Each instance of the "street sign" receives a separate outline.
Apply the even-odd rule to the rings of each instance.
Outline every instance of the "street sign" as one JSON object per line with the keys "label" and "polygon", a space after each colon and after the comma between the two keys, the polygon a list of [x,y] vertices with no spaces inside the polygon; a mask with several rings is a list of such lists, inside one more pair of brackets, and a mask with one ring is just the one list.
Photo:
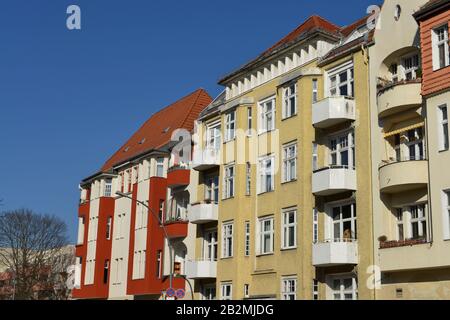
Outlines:
{"label": "street sign", "polygon": [[172,288],[168,288],[170,289],[167,289],[166,293],[167,297],[170,297],[171,298],[175,296],[176,294],[175,290]]}
{"label": "street sign", "polygon": [[176,291],[176,297],[179,299],[183,299],[185,297],[186,293],[184,289],[180,289]]}

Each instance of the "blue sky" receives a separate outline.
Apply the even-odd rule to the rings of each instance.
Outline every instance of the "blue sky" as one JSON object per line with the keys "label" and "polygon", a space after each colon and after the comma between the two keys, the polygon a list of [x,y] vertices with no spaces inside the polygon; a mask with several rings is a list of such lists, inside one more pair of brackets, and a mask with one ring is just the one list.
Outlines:
{"label": "blue sky", "polygon": [[[339,25],[346,25],[363,16],[368,5],[380,2],[363,0],[330,1],[290,0],[286,1],[238,0],[217,1],[107,0],[3,0],[0,9],[0,199],[4,200],[3,210],[26,207],[38,212],[55,214],[68,223],[71,241],[75,241],[79,181],[97,170],[108,157],[155,111],[200,87],[207,89],[213,97],[222,90],[216,83],[220,77],[256,56],[313,14],[318,14]],[[66,9],[71,4],[80,5],[82,13],[82,31],[69,31],[66,27]]]}

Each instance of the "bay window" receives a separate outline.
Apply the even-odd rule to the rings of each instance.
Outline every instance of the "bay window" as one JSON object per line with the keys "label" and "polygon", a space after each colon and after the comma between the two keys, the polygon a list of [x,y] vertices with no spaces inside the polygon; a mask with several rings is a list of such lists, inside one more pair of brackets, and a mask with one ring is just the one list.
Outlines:
{"label": "bay window", "polygon": [[284,94],[283,95],[283,119],[285,119],[293,116],[296,115],[297,111],[297,86],[296,84],[292,84],[287,87],[283,89]]}
{"label": "bay window", "polygon": [[232,111],[225,115],[225,142],[227,142],[232,140],[235,138],[236,130],[236,111]]}

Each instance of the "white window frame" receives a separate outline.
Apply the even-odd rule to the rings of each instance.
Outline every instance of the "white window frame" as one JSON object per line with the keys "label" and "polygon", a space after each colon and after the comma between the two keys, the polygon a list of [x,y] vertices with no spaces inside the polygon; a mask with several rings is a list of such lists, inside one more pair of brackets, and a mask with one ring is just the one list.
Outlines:
{"label": "white window frame", "polygon": [[234,110],[225,114],[225,142],[229,142],[235,139],[236,135],[236,111]]}
{"label": "white window frame", "polygon": [[251,194],[251,164],[252,163],[248,162],[246,164],[246,196],[250,196]]}
{"label": "white window frame", "polygon": [[[297,208],[290,208],[288,209],[284,209],[282,212],[282,244],[281,248],[284,250],[293,249],[297,248]],[[290,245],[289,241],[291,233],[295,234],[294,235],[293,240],[294,238],[294,243]],[[293,214],[294,220],[292,223],[289,219]]]}
{"label": "white window frame", "polygon": [[448,189],[443,191],[442,201],[443,215],[443,229],[444,240],[450,240],[450,189]]}
{"label": "white window frame", "polygon": [[[327,72],[327,80],[326,82],[328,87],[327,90],[329,97],[338,97],[342,96],[340,93],[340,88],[346,86],[347,88],[347,95],[343,95],[346,97],[354,97],[354,66],[352,62],[346,63],[335,68]],[[340,76],[344,74],[345,72],[347,79],[341,82]]]}
{"label": "white window frame", "polygon": [[[297,142],[294,142],[283,146],[283,183],[291,182],[297,180],[297,163],[298,153]],[[291,169],[293,165],[293,172],[292,174]],[[293,153],[291,154],[292,149]]]}
{"label": "white window frame", "polygon": [[402,241],[405,240],[405,222],[404,213],[402,208],[396,208],[395,211],[396,222],[397,232],[397,239],[398,241]]}
{"label": "white window frame", "polygon": [[[275,155],[270,155],[260,158],[258,166],[258,194],[261,194],[274,191],[275,189]],[[270,161],[270,167],[267,165]],[[269,178],[270,180],[270,186],[269,183]]]}
{"label": "white window frame", "polygon": [[223,195],[223,199],[228,199],[234,197],[235,191],[236,193],[235,186],[236,168],[234,164],[232,164],[224,167],[224,177],[223,184],[224,182]]}
{"label": "white window frame", "polygon": [[[258,218],[258,228],[257,245],[258,255],[268,255],[274,253],[274,216]],[[269,245],[268,249],[265,246],[265,242],[267,236]],[[269,229],[264,228],[268,225]]]}
{"label": "white window frame", "polygon": [[251,136],[252,135],[253,125],[253,120],[252,111],[253,111],[251,107],[248,107],[247,110],[247,136]]}
{"label": "white window frame", "polygon": [[[276,112],[276,100],[275,96],[274,96],[258,102],[259,117],[260,121],[259,126],[259,134],[263,134],[275,130]],[[270,109],[268,108],[269,104],[271,107]]]}
{"label": "white window frame", "polygon": [[[355,170],[356,166],[354,162],[356,150],[354,140],[355,142],[354,131],[352,130],[339,134],[329,138],[329,165],[332,167],[336,166],[339,167],[344,167]],[[344,152],[347,152],[347,156],[348,164],[343,166],[342,161],[343,157],[342,156]],[[336,161],[333,161],[333,156],[335,156]]]}
{"label": "white window frame", "polygon": [[[341,275],[328,276],[328,281],[330,300],[338,300],[345,300],[345,295],[352,295],[352,300],[358,300],[358,286],[356,277],[352,275],[345,274]],[[344,281],[349,280],[350,278],[352,282],[351,290],[345,288]],[[334,288],[334,281],[339,281],[339,289]],[[336,296],[340,298],[336,299]]]}
{"label": "white window frame", "polygon": [[312,147],[312,168],[313,172],[319,169],[319,161],[318,152],[318,144],[315,142],[313,142]]}
{"label": "white window frame", "polygon": [[281,300],[296,300],[297,298],[297,278],[295,277],[283,277],[281,283]]}
{"label": "white window frame", "polygon": [[[433,66],[433,70],[438,70],[450,66],[449,45],[449,34],[448,23],[435,28],[432,31],[432,46]],[[444,66],[441,65],[440,56],[440,46],[444,46]],[[444,37],[440,38],[440,31],[443,31],[443,36]]]}
{"label": "white window frame", "polygon": [[218,250],[218,233],[217,229],[208,229],[210,230],[205,230],[204,234],[203,247],[203,257],[204,261],[217,261],[218,257],[217,258]]}
{"label": "white window frame", "polygon": [[234,245],[233,241],[234,231],[234,223],[232,222],[227,222],[222,224],[222,258],[232,258],[234,249],[233,247]]}
{"label": "white window frame", "polygon": [[106,238],[107,240],[111,240],[112,236],[112,224],[113,220],[112,216],[108,216],[107,218],[106,233]]}
{"label": "white window frame", "polygon": [[217,152],[220,150],[221,143],[221,125],[220,121],[217,121],[208,125],[207,124],[206,135],[206,149],[209,150],[213,150]]}
{"label": "white window frame", "polygon": [[[297,115],[297,106],[298,102],[297,95],[297,85],[296,83],[292,83],[283,88],[283,119],[287,119]],[[292,103],[294,104],[292,107]]]}
{"label": "white window frame", "polygon": [[[215,300],[217,297],[216,287],[215,284],[213,285],[206,285],[203,287],[202,294],[202,300]],[[214,296],[214,297],[211,296],[215,295]]]}
{"label": "white window frame", "polygon": [[207,176],[205,180],[205,200],[207,200],[216,203],[219,201],[219,176],[215,175],[210,175],[212,176]]}
{"label": "white window frame", "polygon": [[164,157],[159,157],[155,159],[156,167],[155,172],[155,176],[158,177],[164,177],[164,164],[165,160]]}
{"label": "white window frame", "polygon": [[312,212],[313,218],[313,243],[315,244],[319,242],[319,212],[317,208],[313,208]]}
{"label": "white window frame", "polygon": [[312,82],[312,103],[314,104],[318,102],[319,97],[318,93],[318,81],[317,79],[313,79]]}
{"label": "white window frame", "polygon": [[439,133],[438,131],[439,143],[439,151],[445,151],[449,150],[449,145],[450,145],[449,141],[450,139],[449,135],[448,106],[449,105],[445,104],[438,107],[438,123],[439,123],[438,127]]}
{"label": "white window frame", "polygon": [[[225,283],[221,283],[221,300],[232,300],[232,283],[230,282],[223,282]],[[229,293],[227,292],[228,290],[229,292]]]}
{"label": "white window frame", "polygon": [[[425,128],[421,127],[420,128],[416,128],[405,132],[407,138],[405,144],[407,148],[408,155],[408,159],[406,160],[424,160],[425,158],[425,154],[424,133],[424,129]],[[410,140],[409,137],[409,133],[413,130],[414,138]],[[413,148],[414,152],[414,158],[411,154],[411,148]],[[421,133],[421,137],[419,133]]]}
{"label": "white window frame", "polygon": [[[357,240],[357,214],[356,203],[353,201],[346,201],[340,202],[330,203],[326,205],[328,216],[327,218],[328,220],[326,232],[327,235],[325,241],[328,242],[351,242]],[[346,238],[345,235],[344,224],[350,221],[350,231],[351,233],[350,238]],[[350,206],[351,213],[349,218],[343,218],[343,207],[347,207],[345,206]],[[338,219],[334,220],[333,213],[335,208],[339,208],[339,215]],[[335,225],[339,225],[339,234],[335,234]]]}
{"label": "white window frame", "polygon": [[[405,80],[409,81],[417,79],[417,71],[420,67],[420,58],[418,53],[413,53],[415,54],[408,55],[404,57],[401,59],[401,63],[403,67],[404,75]],[[408,74],[411,74],[410,79],[408,79]],[[406,66],[409,61],[410,59],[410,65]]]}
{"label": "white window frame", "polygon": [[249,255],[250,257],[251,238],[250,229],[250,222],[248,221],[246,221],[244,226],[245,228],[245,235],[244,252],[244,256],[248,257]]}
{"label": "white window frame", "polygon": [[105,184],[104,197],[111,197],[112,193],[112,179],[106,179],[105,182]]}
{"label": "white window frame", "polygon": [[[409,205],[410,222],[409,220],[410,234],[410,239],[418,239],[423,237],[427,238],[428,234],[428,230],[427,229],[428,225],[427,216],[427,205],[425,204],[418,204],[410,206]],[[414,237],[413,232],[413,226],[417,223],[418,233],[417,237]],[[413,210],[416,209],[417,215],[417,217],[413,217]]]}

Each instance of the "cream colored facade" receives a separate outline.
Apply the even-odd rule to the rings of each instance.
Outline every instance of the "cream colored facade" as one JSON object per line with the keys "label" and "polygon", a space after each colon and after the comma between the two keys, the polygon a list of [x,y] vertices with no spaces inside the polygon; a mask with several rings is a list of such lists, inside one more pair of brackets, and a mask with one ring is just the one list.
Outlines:
{"label": "cream colored facade", "polygon": [[[197,298],[238,299],[374,299],[374,291],[365,285],[371,273],[366,272],[373,263],[373,243],[371,202],[370,149],[368,93],[368,67],[367,52],[359,48],[336,59],[318,62],[333,48],[338,39],[315,34],[265,61],[257,68],[240,73],[225,83],[226,91],[204,112],[197,125],[198,143],[193,153],[198,162],[193,167],[199,174],[197,203],[217,206],[218,218],[202,225],[197,234],[197,259],[206,259],[205,251],[210,249],[209,231],[215,230],[217,255],[212,263],[218,267],[215,276],[197,279],[195,287]],[[331,76],[344,72],[354,79],[354,99],[331,91]],[[295,113],[290,115],[284,110],[286,89],[295,87],[296,105]],[[206,191],[209,177],[216,177],[218,199],[204,199],[211,194]],[[274,126],[266,131],[267,117],[263,116],[267,103],[272,103]],[[332,160],[332,145],[336,140],[342,144],[338,160]],[[297,162],[288,175],[285,170],[287,159]],[[269,163],[271,168],[269,181],[262,168]],[[230,122],[234,119],[235,135],[229,135]],[[294,155],[285,157],[286,147]],[[233,176],[233,182],[228,184],[229,176]],[[294,237],[288,235],[295,227]],[[317,143],[317,154],[314,150],[313,143]],[[231,184],[234,192],[228,193]],[[212,134],[217,129],[221,135]]]}
{"label": "cream colored facade", "polygon": [[[450,160],[447,156],[438,152],[437,122],[436,111],[438,101],[429,100],[426,105],[422,101],[420,80],[421,74],[419,29],[412,14],[428,1],[400,1],[386,0],[382,8],[374,38],[374,44],[369,48],[370,64],[370,99],[372,142],[372,167],[375,263],[380,268],[381,274],[380,288],[376,292],[376,299],[450,299],[450,258],[446,230],[449,223],[443,209],[444,193],[450,180],[445,164]],[[441,96],[441,103],[447,97]]]}

